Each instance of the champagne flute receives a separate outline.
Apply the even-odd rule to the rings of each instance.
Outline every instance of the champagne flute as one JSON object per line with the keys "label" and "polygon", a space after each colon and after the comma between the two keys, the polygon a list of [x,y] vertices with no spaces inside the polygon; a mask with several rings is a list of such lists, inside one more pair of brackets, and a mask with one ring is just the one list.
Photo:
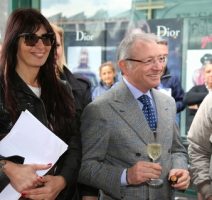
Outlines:
{"label": "champagne flute", "polygon": [[[151,143],[147,145],[147,151],[148,155],[154,163],[157,159],[159,159],[161,155],[161,148],[162,150],[161,144],[157,143]],[[161,179],[152,179],[146,183],[150,184],[148,185],[155,186],[159,186],[163,184],[163,180]]]}

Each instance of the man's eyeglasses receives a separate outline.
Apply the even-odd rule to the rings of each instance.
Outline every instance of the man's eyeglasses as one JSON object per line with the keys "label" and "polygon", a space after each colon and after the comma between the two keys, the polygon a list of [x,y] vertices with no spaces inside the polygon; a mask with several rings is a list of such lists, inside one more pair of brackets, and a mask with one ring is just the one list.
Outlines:
{"label": "man's eyeglasses", "polygon": [[24,37],[25,42],[26,46],[35,46],[39,39],[41,39],[44,45],[47,46],[52,46],[55,40],[54,37],[54,33],[47,33],[40,36],[38,36],[34,33],[23,33],[18,36],[19,37]]}
{"label": "man's eyeglasses", "polygon": [[157,56],[159,57],[155,57],[149,58],[145,60],[139,60],[130,58],[124,59],[128,61],[138,62],[142,63],[146,65],[151,65],[155,63],[157,61],[162,64],[165,64],[167,61],[167,56]]}

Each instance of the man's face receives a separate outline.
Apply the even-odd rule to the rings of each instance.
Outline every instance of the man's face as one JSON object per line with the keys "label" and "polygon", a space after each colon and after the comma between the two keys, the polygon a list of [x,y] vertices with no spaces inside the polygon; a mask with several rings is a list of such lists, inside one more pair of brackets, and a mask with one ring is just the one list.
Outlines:
{"label": "man's face", "polygon": [[168,54],[168,46],[164,44],[158,44],[159,46],[161,56],[162,55],[166,56],[167,58]]}
{"label": "man's face", "polygon": [[[133,44],[130,59],[132,60],[125,61],[126,66],[122,68],[124,75],[129,82],[137,88],[143,92],[147,92],[148,90],[157,86],[160,82],[160,78],[163,70],[164,62],[159,46],[156,42],[146,42],[138,40]],[[132,61],[133,59],[138,61]]]}
{"label": "man's face", "polygon": [[[168,45],[162,44],[158,44],[159,46],[160,55],[165,56],[167,58],[168,58]],[[167,59],[166,62],[164,64],[166,65],[163,65],[164,70],[165,70],[167,63]]]}

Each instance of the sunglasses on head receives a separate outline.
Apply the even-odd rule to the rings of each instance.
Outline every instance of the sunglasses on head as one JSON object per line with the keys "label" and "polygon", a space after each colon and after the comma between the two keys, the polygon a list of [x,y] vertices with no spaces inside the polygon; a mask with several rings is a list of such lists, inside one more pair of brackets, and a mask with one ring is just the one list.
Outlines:
{"label": "sunglasses on head", "polygon": [[35,46],[39,39],[41,39],[44,45],[47,46],[52,46],[52,44],[53,44],[55,40],[54,37],[54,33],[46,33],[40,36],[39,36],[34,33],[23,33],[18,36],[19,37],[24,37],[25,42],[26,46]]}

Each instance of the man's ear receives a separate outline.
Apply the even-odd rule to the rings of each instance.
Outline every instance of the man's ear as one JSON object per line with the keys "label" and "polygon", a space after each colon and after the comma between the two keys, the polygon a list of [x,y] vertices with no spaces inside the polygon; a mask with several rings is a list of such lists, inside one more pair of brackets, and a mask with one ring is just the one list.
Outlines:
{"label": "man's ear", "polygon": [[126,74],[127,72],[127,64],[125,60],[120,60],[118,63],[120,69],[122,73],[122,74]]}

